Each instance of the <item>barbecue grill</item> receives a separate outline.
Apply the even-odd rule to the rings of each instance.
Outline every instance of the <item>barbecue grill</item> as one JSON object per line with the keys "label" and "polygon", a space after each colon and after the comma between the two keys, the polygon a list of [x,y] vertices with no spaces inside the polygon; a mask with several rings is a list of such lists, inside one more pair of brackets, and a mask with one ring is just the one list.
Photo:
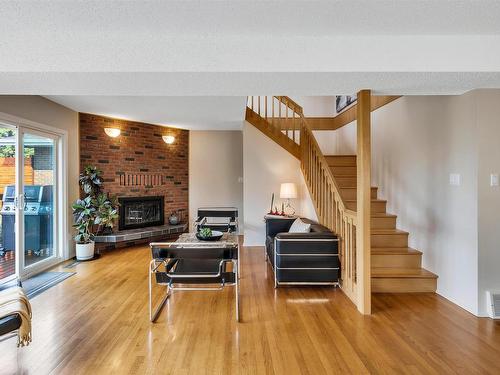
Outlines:
{"label": "barbecue grill", "polygon": [[[24,228],[25,233],[24,240],[25,250],[30,251],[36,255],[41,255],[42,250],[52,248],[53,208],[53,189],[52,185],[28,185],[24,187],[24,219],[25,223]],[[15,250],[15,222],[16,204],[15,185],[8,185],[4,187],[3,204],[0,213],[2,217],[2,230],[0,256],[4,256],[6,252]]]}

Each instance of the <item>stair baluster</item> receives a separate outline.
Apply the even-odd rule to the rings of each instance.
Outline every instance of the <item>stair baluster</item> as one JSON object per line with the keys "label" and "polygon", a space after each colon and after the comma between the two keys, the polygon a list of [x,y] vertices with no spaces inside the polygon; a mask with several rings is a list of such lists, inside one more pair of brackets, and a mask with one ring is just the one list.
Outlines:
{"label": "stair baluster", "polygon": [[[268,112],[267,107],[268,97],[257,96],[258,106],[255,112],[254,97],[249,100],[252,106],[247,106],[247,120],[289,151],[300,160],[302,171],[308,188],[314,202],[317,215],[320,222],[339,235],[340,241],[341,279],[341,287],[348,297],[356,304],[358,303],[356,283],[356,212],[347,208],[329,165],[321,151],[313,134],[304,117],[302,107],[286,96],[278,96],[272,97],[272,111]],[[265,105],[265,112],[261,113],[261,102],[263,98]],[[274,108],[274,99],[278,105],[277,117]]]}

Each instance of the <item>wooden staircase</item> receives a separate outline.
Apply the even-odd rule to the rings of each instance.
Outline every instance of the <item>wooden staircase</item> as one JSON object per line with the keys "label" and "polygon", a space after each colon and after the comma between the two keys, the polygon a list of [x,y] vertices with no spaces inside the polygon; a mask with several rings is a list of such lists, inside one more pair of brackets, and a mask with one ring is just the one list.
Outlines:
{"label": "wooden staircase", "polygon": [[[437,276],[421,268],[422,252],[408,247],[408,233],[396,228],[397,216],[387,212],[387,201],[378,198],[378,188],[370,185],[370,111],[396,99],[395,97],[372,97],[370,90],[361,90],[358,94],[358,103],[335,118],[347,123],[356,120],[357,130],[357,151],[362,161],[358,167],[356,155],[344,155],[324,156],[310,125],[304,116],[302,107],[286,96],[248,97],[245,119],[294,156],[300,161],[301,169],[316,211],[319,222],[330,229],[339,236],[339,255],[341,262],[340,287],[363,314],[371,314],[371,292],[391,293],[404,292],[436,292]],[[357,202],[360,198],[360,206],[358,211]]]}
{"label": "wooden staircase", "polygon": [[[422,252],[408,247],[408,239],[409,233],[396,228],[397,216],[386,212],[387,201],[378,198],[377,193],[378,187],[371,187],[371,194],[371,273],[372,292],[436,292],[437,276],[421,267],[422,259]],[[356,210],[356,155],[340,155],[338,156],[325,156],[335,179],[340,187],[340,193],[349,209]]]}

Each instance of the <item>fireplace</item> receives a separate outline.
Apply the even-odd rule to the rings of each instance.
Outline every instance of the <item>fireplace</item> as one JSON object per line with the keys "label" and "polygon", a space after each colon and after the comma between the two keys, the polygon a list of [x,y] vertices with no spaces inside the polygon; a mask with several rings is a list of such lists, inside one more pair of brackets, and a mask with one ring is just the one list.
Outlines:
{"label": "fireplace", "polygon": [[123,197],[118,199],[120,204],[119,215],[119,230],[139,228],[161,225],[164,224],[164,196],[152,196],[150,197]]}

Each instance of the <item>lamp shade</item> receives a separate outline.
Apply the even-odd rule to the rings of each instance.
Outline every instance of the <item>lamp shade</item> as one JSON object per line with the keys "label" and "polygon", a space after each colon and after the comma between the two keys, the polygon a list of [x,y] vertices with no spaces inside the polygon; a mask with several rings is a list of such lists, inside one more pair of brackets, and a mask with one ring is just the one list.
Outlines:
{"label": "lamp shade", "polygon": [[297,189],[295,183],[283,183],[281,184],[280,193],[280,198],[285,199],[292,199],[297,198]]}

